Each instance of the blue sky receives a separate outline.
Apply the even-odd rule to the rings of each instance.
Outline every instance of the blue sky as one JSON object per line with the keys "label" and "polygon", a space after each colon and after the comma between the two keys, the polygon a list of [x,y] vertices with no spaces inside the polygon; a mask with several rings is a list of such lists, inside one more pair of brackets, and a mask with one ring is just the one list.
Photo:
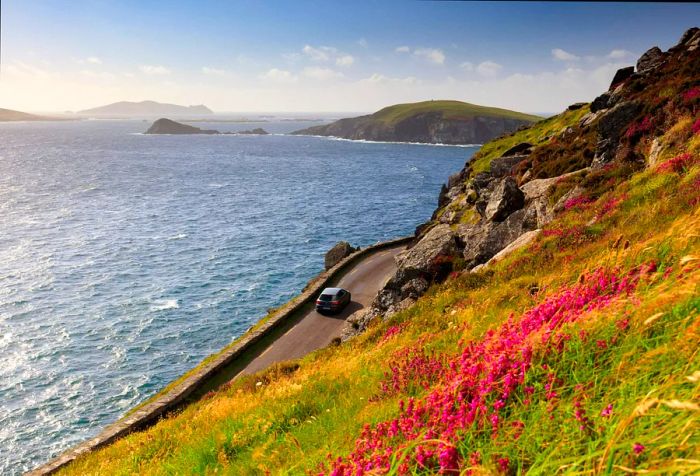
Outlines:
{"label": "blue sky", "polygon": [[700,4],[604,3],[357,2],[91,1],[6,0],[2,5],[2,74],[0,78],[0,106],[34,111],[75,110],[114,101],[150,99],[187,104],[206,104],[218,111],[370,111],[391,103],[436,98],[451,98],[533,112],[558,111],[573,101],[590,100],[604,89],[617,68],[634,62],[649,46],[672,47],[685,29],[700,24]]}

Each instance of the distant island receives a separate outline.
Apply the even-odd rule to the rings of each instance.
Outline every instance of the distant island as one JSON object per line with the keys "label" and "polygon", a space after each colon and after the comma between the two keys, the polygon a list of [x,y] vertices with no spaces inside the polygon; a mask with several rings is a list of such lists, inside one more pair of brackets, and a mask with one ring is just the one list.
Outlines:
{"label": "distant island", "polygon": [[513,132],[520,127],[529,125],[542,119],[541,117],[504,109],[480,106],[459,101],[449,100],[436,100],[390,106],[372,114],[358,117],[341,119],[330,124],[316,126],[293,132],[297,135],[310,135],[331,136],[348,139],[378,141],[434,143],[451,144],[475,144],[487,142],[505,133]]}
{"label": "distant island", "polygon": [[138,102],[123,101],[99,107],[78,111],[78,115],[105,116],[163,116],[168,115],[172,116],[183,115],[206,115],[213,114],[213,111],[204,105],[184,106],[164,103],[160,103],[153,101],[144,101]]}
{"label": "distant island", "polygon": [[176,134],[180,135],[203,134],[211,135],[222,134],[227,134],[260,135],[266,135],[269,133],[261,128],[256,128],[252,130],[246,130],[238,132],[225,132],[223,133],[217,130],[209,129],[203,129],[185,124],[165,118],[160,118],[153,123],[144,134]]}
{"label": "distant island", "polygon": [[7,109],[0,108],[0,122],[28,121],[52,121],[67,120],[64,118],[59,118],[44,116],[36,115],[19,111]]}

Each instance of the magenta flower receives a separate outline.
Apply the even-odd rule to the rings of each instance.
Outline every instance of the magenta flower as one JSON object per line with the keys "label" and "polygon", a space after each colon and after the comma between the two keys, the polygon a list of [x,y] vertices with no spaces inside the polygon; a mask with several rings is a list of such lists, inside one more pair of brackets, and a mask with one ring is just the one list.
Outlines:
{"label": "magenta flower", "polygon": [[634,453],[638,455],[645,451],[645,446],[639,443],[634,443],[633,448]]}
{"label": "magenta flower", "polygon": [[601,416],[608,418],[612,415],[613,411],[613,404],[608,404],[601,412]]}

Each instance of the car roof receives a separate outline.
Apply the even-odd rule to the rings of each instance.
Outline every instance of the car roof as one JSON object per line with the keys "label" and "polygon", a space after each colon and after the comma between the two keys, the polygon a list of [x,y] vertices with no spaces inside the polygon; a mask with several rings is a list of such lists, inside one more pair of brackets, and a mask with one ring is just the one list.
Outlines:
{"label": "car roof", "polygon": [[331,294],[335,295],[336,294],[343,289],[341,288],[325,288],[322,292],[321,294]]}

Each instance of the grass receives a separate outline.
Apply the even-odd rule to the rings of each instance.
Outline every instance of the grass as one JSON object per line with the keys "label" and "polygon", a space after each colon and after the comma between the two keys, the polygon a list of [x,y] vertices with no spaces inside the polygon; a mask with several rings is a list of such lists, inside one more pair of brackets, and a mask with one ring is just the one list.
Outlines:
{"label": "grass", "polygon": [[529,114],[503,109],[476,105],[459,101],[449,100],[436,100],[432,101],[427,101],[393,105],[382,109],[371,115],[372,118],[376,119],[388,124],[394,124],[417,114],[436,112],[440,112],[445,119],[465,119],[477,116],[499,118],[516,119],[531,122],[536,122],[542,119],[541,117]]}

